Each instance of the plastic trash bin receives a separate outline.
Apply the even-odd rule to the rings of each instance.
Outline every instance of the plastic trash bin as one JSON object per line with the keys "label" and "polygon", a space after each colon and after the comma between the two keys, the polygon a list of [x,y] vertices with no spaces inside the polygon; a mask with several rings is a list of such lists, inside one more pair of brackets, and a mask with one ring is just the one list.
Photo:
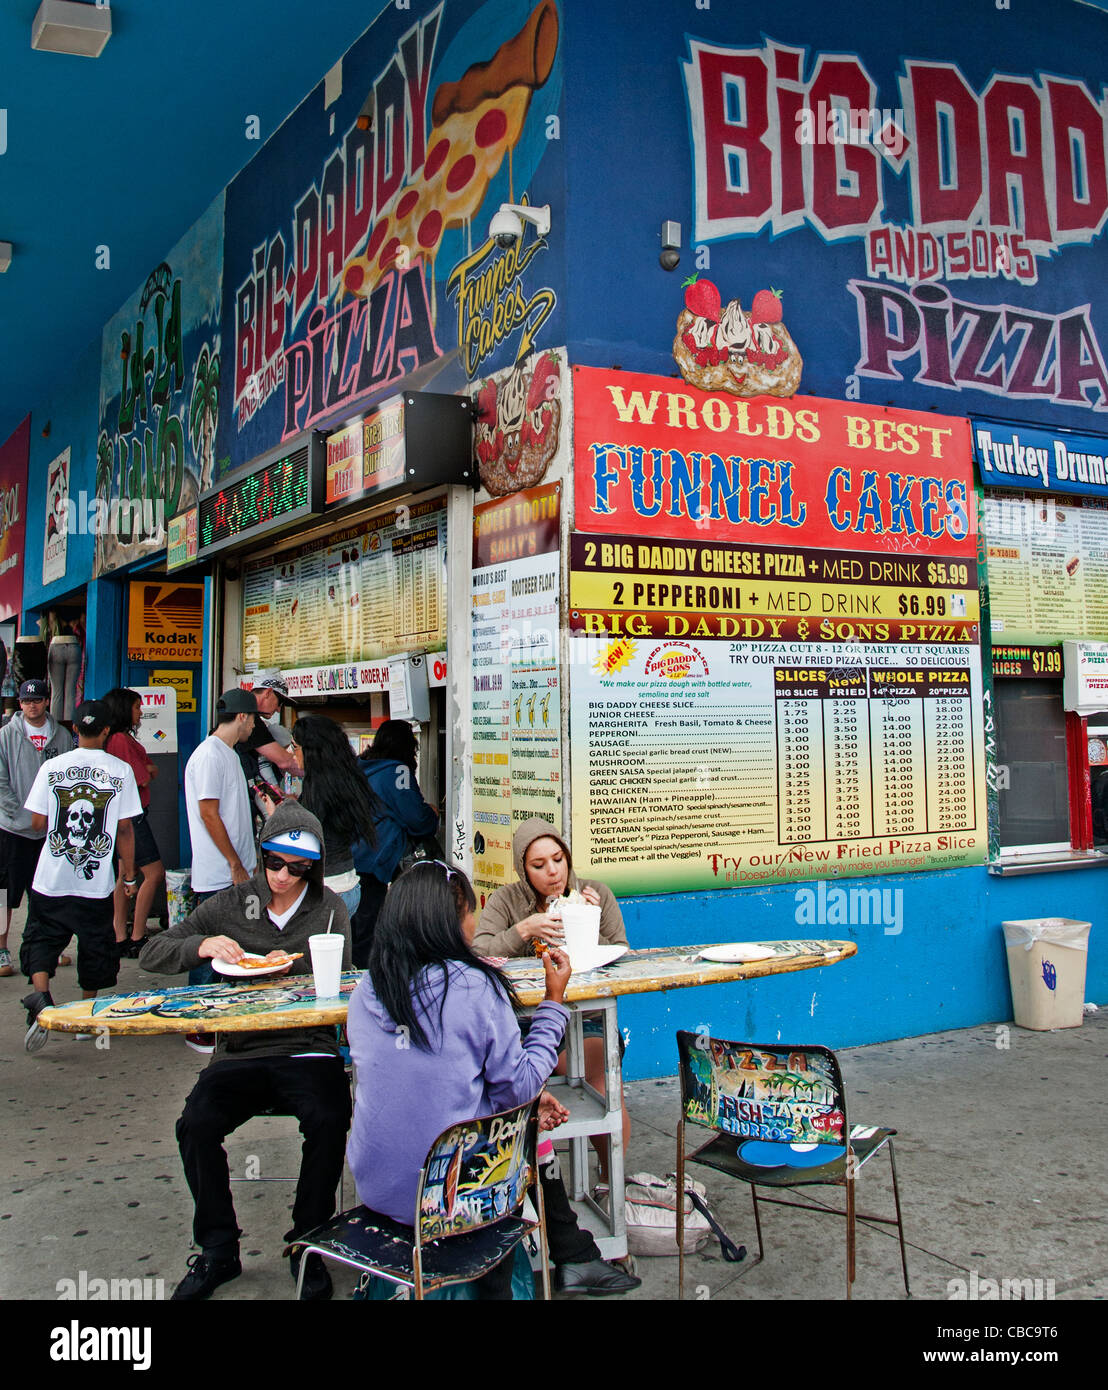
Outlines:
{"label": "plastic trash bin", "polygon": [[1088,941],[1090,922],[1063,918],[1039,918],[1003,922],[1015,1023],[1021,1027],[1039,1031],[1075,1027],[1082,1025]]}

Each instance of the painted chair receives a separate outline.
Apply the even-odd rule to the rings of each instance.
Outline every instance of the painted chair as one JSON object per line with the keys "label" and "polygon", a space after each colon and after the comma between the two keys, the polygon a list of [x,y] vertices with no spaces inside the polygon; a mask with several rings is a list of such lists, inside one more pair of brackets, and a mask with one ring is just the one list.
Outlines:
{"label": "painted chair", "polygon": [[[701,1165],[750,1184],[759,1249],[757,1265],[764,1257],[759,1201],[846,1218],[847,1299],[851,1297],[855,1274],[856,1220],[897,1226],[905,1291],[910,1293],[904,1235],[892,1139],[896,1130],[848,1125],[845,1094],[838,1060],[830,1049],[811,1045],[753,1044],[711,1038],[702,1033],[678,1032],[682,1111],[677,1131],[677,1184],[683,1192],[686,1162]],[[889,1154],[896,1218],[856,1212],[855,1178],[862,1165],[885,1146]],[[812,1184],[845,1187],[845,1211],[759,1194],[758,1189],[792,1189]],[[715,1131],[714,1137],[686,1155],[686,1123]],[[684,1204],[677,1203],[677,1245],[683,1253]],[[679,1298],[684,1294],[684,1253],[679,1254]]]}
{"label": "painted chair", "polygon": [[[549,1262],[541,1186],[537,1180],[538,1096],[533,1101],[497,1114],[454,1124],[432,1143],[419,1176],[413,1226],[407,1226],[360,1205],[291,1243],[290,1249],[303,1248],[296,1298],[307,1267],[306,1256],[313,1253],[411,1290],[419,1301],[430,1291],[479,1279],[509,1255],[528,1234],[537,1230],[541,1254],[544,1299],[550,1298]],[[532,1188],[537,1221],[523,1215],[524,1200]]]}

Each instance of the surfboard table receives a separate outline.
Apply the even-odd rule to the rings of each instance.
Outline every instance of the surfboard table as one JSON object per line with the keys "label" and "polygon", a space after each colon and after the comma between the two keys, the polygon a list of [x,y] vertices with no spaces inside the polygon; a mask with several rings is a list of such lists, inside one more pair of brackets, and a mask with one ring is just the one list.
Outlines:
{"label": "surfboard table", "polygon": [[[751,943],[770,952],[763,960],[718,962],[701,959],[700,952],[711,948],[691,945],[631,950],[606,966],[572,975],[564,1000],[568,1008],[565,1077],[551,1077],[547,1085],[570,1112],[570,1119],[555,1131],[555,1139],[569,1141],[569,1163],[562,1168],[580,1224],[591,1231],[604,1258],[626,1257],[621,1052],[616,1010],[620,996],[747,980],[833,965],[857,954],[854,942],[806,939]],[[37,1020],[44,1027],[55,1031],[132,1035],[203,1032],[223,1033],[345,1024],[349,998],[365,972],[343,972],[339,998],[316,999],[312,974],[285,975],[244,982],[229,978],[209,985],[159,988],[44,1008]],[[500,962],[525,1007],[540,1005],[545,991],[543,966],[538,958],[517,958]],[[589,1139],[606,1137],[609,1148],[609,1197],[599,1203],[589,1189]],[[592,1027],[599,1018],[605,1060],[604,1091],[596,1090],[585,1078],[585,1015]]]}
{"label": "surfboard table", "polygon": [[[173,1033],[259,1031],[345,1023],[349,997],[365,972],[343,972],[339,998],[316,999],[312,974],[285,975],[244,982],[230,978],[209,985],[160,987],[52,1006],[38,1014],[39,1025],[54,1031],[119,1035],[153,1035]],[[747,943],[772,950],[772,957],[747,963],[718,963],[699,959],[704,945],[631,950],[610,965],[572,976],[565,997],[565,1004],[591,1004],[625,995],[744,980],[832,965],[856,954],[856,944],[848,941],[792,940]],[[544,973],[539,959],[519,958],[503,963],[523,1005],[533,1007],[543,1001]]]}

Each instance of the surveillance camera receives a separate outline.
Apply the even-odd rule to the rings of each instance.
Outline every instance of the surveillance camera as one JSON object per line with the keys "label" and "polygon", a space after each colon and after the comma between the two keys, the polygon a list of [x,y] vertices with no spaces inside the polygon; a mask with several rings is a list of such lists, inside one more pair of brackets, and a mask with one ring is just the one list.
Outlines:
{"label": "surveillance camera", "polygon": [[534,207],[524,204],[503,204],[491,220],[489,227],[489,236],[501,249],[508,249],[520,241],[523,235],[523,222],[527,221],[533,224],[539,237],[549,233],[551,226],[549,205]]}
{"label": "surveillance camera", "polygon": [[489,228],[489,234],[499,247],[506,249],[511,248],[523,235],[523,224],[521,218],[507,207],[502,207],[492,218]]}
{"label": "surveillance camera", "polygon": [[675,248],[666,248],[661,253],[659,258],[662,268],[667,271],[672,271],[680,264],[680,252]]}

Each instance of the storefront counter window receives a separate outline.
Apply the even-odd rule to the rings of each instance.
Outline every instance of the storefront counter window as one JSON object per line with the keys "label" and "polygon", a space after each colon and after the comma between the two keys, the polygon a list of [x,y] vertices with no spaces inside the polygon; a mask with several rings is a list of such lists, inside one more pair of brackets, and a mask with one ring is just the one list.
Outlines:
{"label": "storefront counter window", "polygon": [[1002,850],[1028,852],[1071,849],[1066,730],[1061,681],[1006,679],[995,682],[1000,839]]}

